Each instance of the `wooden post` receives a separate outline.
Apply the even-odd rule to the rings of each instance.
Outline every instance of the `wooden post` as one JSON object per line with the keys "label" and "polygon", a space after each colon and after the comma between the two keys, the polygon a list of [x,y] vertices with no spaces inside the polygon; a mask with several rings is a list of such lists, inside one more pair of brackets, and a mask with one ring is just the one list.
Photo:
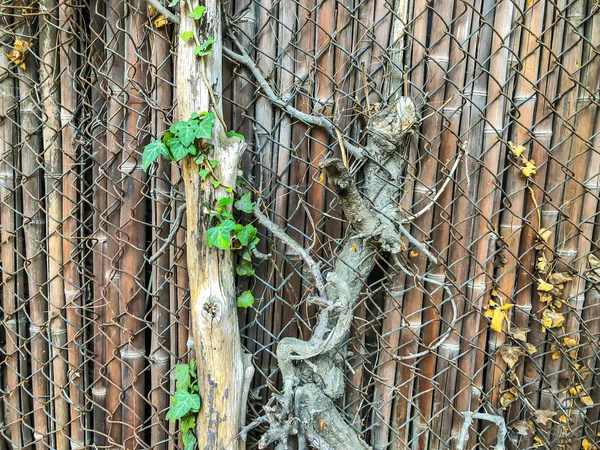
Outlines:
{"label": "wooden post", "polygon": [[[246,400],[243,396],[244,386],[252,372],[250,364],[242,352],[237,314],[235,284],[235,274],[232,253],[206,246],[205,230],[211,226],[210,216],[204,214],[204,205],[214,205],[219,199],[229,195],[223,186],[216,188],[200,179],[197,165],[190,156],[183,160],[183,170],[187,207],[187,257],[190,291],[190,308],[198,371],[199,392],[202,399],[202,405],[197,420],[198,448],[237,450],[245,448],[244,442],[236,438],[243,425]],[[197,33],[201,41],[214,37],[213,55],[199,58],[193,54],[194,45],[180,41],[178,47],[177,76],[179,118],[187,120],[193,112],[213,111],[220,115],[222,84],[222,28],[220,3],[214,0],[205,3],[206,9]],[[245,145],[239,138],[228,139],[219,121],[215,121],[213,132],[213,146],[208,157],[219,161],[215,174],[223,185],[235,187],[239,161]],[[188,17],[190,11],[182,5],[180,20],[180,32],[193,31],[197,25]],[[213,90],[217,104],[211,104],[209,88]],[[198,0],[190,1],[190,8],[198,6]]]}

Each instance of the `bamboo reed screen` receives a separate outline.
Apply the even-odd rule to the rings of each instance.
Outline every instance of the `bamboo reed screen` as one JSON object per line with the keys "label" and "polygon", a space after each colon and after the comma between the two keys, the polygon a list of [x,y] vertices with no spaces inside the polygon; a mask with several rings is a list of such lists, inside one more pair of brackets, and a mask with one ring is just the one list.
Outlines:
{"label": "bamboo reed screen", "polygon": [[[224,3],[241,44],[255,60],[277,95],[300,111],[329,116],[352,142],[363,143],[367,118],[397,94],[413,97],[420,106],[422,122],[414,138],[404,197],[398,206],[408,217],[433,201],[433,206],[409,223],[410,233],[440,260],[435,265],[410,241],[401,257],[406,273],[381,261],[374,277],[364,280],[363,299],[356,310],[346,363],[347,391],[339,410],[374,449],[457,449],[466,411],[502,416],[507,428],[506,448],[600,449],[600,247],[600,54],[600,6],[596,0],[236,0]],[[177,362],[193,357],[189,328],[185,230],[182,226],[164,253],[151,262],[180,218],[183,195],[179,167],[162,161],[145,177],[138,176],[141,149],[152,137],[162,134],[177,116],[174,71],[178,31],[140,0],[2,0],[0,15],[0,236],[1,292],[0,449],[180,449],[176,426],[164,419],[175,386],[170,372]],[[271,103],[247,68],[226,60],[224,74],[224,117],[249,143],[241,172],[269,208],[271,218],[313,253],[327,271],[345,239],[346,223],[317,165],[327,154],[341,154],[338,140],[287,115]],[[271,255],[250,279],[240,279],[240,290],[251,289],[257,299],[253,308],[239,313],[244,347],[253,354],[256,369],[249,405],[249,420],[261,414],[261,407],[280,386],[274,350],[282,336],[309,337],[318,309],[305,301],[312,282],[305,267],[262,229],[260,251]],[[473,420],[465,448],[494,449],[499,430],[492,422]],[[248,448],[256,448],[260,427],[249,437]]]}

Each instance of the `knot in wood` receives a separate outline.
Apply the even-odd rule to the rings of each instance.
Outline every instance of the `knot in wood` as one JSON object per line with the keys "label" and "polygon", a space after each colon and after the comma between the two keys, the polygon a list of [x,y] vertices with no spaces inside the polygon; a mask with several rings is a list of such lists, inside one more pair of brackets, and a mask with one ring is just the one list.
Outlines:
{"label": "knot in wood", "polygon": [[222,314],[222,310],[220,302],[216,298],[212,297],[209,297],[202,302],[201,313],[206,320],[213,321],[220,321]]}

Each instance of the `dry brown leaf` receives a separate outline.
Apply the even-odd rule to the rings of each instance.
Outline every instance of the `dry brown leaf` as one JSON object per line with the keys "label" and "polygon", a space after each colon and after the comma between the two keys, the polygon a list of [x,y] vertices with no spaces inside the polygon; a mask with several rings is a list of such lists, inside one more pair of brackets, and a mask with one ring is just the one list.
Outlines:
{"label": "dry brown leaf", "polygon": [[527,351],[528,352],[531,354],[535,354],[537,351],[536,347],[532,344],[527,342],[525,342],[521,345],[523,345]]}
{"label": "dry brown leaf", "polygon": [[507,406],[518,398],[518,393],[516,389],[514,388],[510,388],[507,392],[503,393],[501,397],[500,398],[500,403],[502,407],[506,408]]}
{"label": "dry brown leaf", "polygon": [[545,328],[556,328],[561,327],[564,323],[565,319],[563,314],[559,312],[555,312],[550,310],[545,310],[543,313],[543,318],[542,323]]}
{"label": "dry brown leaf", "polygon": [[513,368],[518,361],[519,357],[527,355],[522,348],[505,344],[498,349],[498,353],[500,354],[502,358],[507,364],[509,368]]}
{"label": "dry brown leaf", "polygon": [[551,422],[552,418],[558,413],[556,411],[548,410],[533,410],[533,415],[537,423],[541,425],[545,426],[550,419]]}
{"label": "dry brown leaf", "polygon": [[555,272],[550,275],[548,279],[548,282],[552,284],[563,284],[568,282],[572,280],[573,278],[566,272]]}
{"label": "dry brown leaf", "polygon": [[530,332],[530,328],[525,327],[522,327],[518,328],[513,328],[511,331],[513,339],[523,341],[525,342],[527,340],[527,336],[525,335]]}
{"label": "dry brown leaf", "polygon": [[593,254],[588,254],[588,262],[589,268],[586,274],[591,281],[595,283],[600,283],[600,259]]}
{"label": "dry brown leaf", "polygon": [[541,302],[546,303],[550,302],[553,298],[551,294],[548,292],[538,292],[540,299]]}
{"label": "dry brown leaf", "polygon": [[534,424],[530,421],[523,420],[516,422],[513,426],[513,427],[517,433],[517,434],[525,436],[534,433],[535,429]]}
{"label": "dry brown leaf", "polygon": [[536,268],[539,272],[544,273],[547,271],[548,267],[548,262],[545,256],[546,255],[541,255],[538,259],[537,261]]}

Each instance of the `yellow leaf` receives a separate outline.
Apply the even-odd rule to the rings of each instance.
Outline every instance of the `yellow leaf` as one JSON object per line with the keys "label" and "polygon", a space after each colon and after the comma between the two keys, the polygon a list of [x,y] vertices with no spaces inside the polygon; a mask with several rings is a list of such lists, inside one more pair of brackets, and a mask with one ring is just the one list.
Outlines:
{"label": "yellow leaf", "polygon": [[323,172],[322,171],[319,177],[319,180],[317,180],[321,183],[323,183],[325,180],[325,173]]}
{"label": "yellow leaf", "polygon": [[559,359],[561,357],[561,353],[558,351],[554,351],[551,356],[552,356],[553,361],[554,360]]}
{"label": "yellow leaf", "polygon": [[581,401],[587,406],[592,406],[594,405],[594,401],[592,399],[590,395],[585,395],[580,397]]}
{"label": "yellow leaf", "polygon": [[501,332],[502,330],[502,323],[504,315],[501,309],[497,308],[493,310],[493,312],[491,325],[491,329],[497,332]]}
{"label": "yellow leaf", "polygon": [[564,345],[568,348],[570,349],[576,346],[577,345],[577,341],[575,339],[566,337],[563,340]]}
{"label": "yellow leaf", "polygon": [[570,394],[574,396],[578,396],[579,394],[582,390],[582,386],[581,385],[577,385],[569,389]]}
{"label": "yellow leaf", "polygon": [[556,328],[561,327],[564,323],[565,319],[563,314],[559,312],[555,312],[548,310],[543,311],[543,318],[542,323],[545,328]]}
{"label": "yellow leaf", "polygon": [[583,450],[591,450],[596,449],[596,446],[594,446],[589,442],[587,438],[584,438],[582,442],[581,446]]}
{"label": "yellow leaf", "polygon": [[354,243],[352,243],[350,250],[352,252],[356,252],[356,244]]}
{"label": "yellow leaf", "polygon": [[508,145],[510,150],[510,152],[514,157],[518,158],[522,155],[525,150],[525,147],[521,145],[515,145],[512,141],[508,141]]}
{"label": "yellow leaf", "polygon": [[544,292],[550,292],[554,287],[553,285],[541,279],[538,279],[538,282],[537,291]]}
{"label": "yellow leaf", "polygon": [[8,56],[8,57],[13,63],[19,67],[24,70],[26,69],[26,65],[25,61],[29,50],[29,44],[26,42],[16,38],[12,49]]}
{"label": "yellow leaf", "polygon": [[514,306],[514,304],[508,303],[503,305],[498,308],[504,311],[508,310]]}
{"label": "yellow leaf", "polygon": [[567,417],[564,414],[559,417],[559,421],[563,423],[567,423],[568,421]]}
{"label": "yellow leaf", "polygon": [[529,177],[536,174],[536,169],[535,162],[534,160],[530,160],[525,162],[525,166],[522,168],[522,172],[525,177]]}
{"label": "yellow leaf", "polygon": [[534,445],[537,446],[543,445],[543,443],[542,439],[537,436],[534,436]]}
{"label": "yellow leaf", "polygon": [[530,329],[526,327],[521,327],[512,330],[512,335],[513,339],[518,340],[525,342],[526,342],[527,338],[527,333],[529,333]]}
{"label": "yellow leaf", "polygon": [[536,353],[537,351],[536,347],[532,344],[527,342],[523,342],[523,344],[522,344],[529,353],[532,354]]}
{"label": "yellow leaf", "polygon": [[167,18],[163,15],[161,14],[154,20],[154,24],[156,28],[160,28],[168,24],[169,22]]}
{"label": "yellow leaf", "polygon": [[546,272],[546,271],[548,267],[548,263],[546,257],[543,255],[538,258],[538,261],[536,265],[536,269],[540,272]]}
{"label": "yellow leaf", "polygon": [[410,254],[411,257],[417,257],[418,255],[418,253],[413,251],[411,251]]}
{"label": "yellow leaf", "polygon": [[540,240],[541,240],[547,243],[552,233],[552,231],[545,228],[541,228],[538,232]]}
{"label": "yellow leaf", "polygon": [[544,303],[548,303],[548,302],[552,301],[553,298],[551,294],[547,292],[537,292],[539,293],[540,301]]}

